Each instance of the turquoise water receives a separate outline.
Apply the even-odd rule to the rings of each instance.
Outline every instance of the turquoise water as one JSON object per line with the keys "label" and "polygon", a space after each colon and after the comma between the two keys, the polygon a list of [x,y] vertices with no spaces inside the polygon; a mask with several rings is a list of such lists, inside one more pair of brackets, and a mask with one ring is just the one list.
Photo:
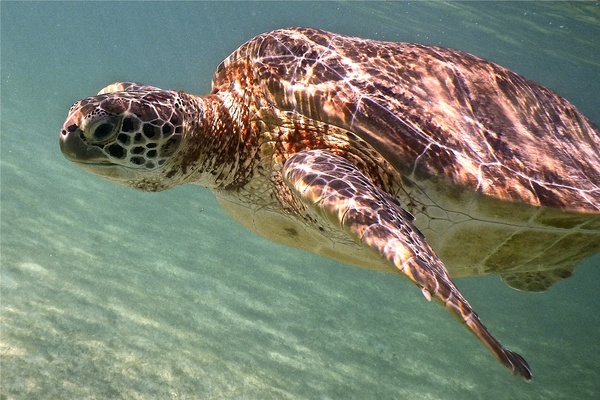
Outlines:
{"label": "turquoise water", "polygon": [[58,131],[70,105],[116,80],[135,80],[152,85],[201,93],[208,91],[213,68],[235,48],[254,35],[283,26],[304,25],[375,39],[418,42],[458,48],[491,59],[564,95],[600,125],[600,3],[277,3],[1,2],[1,276],[0,399],[179,399],[588,399],[600,397],[599,254],[580,265],[573,276],[541,294],[516,292],[494,277],[464,278],[456,282],[492,331],[508,347],[523,353],[534,371],[534,380],[528,385],[509,375],[469,333],[438,305],[426,302],[417,288],[400,277],[362,270],[269,242],[244,230],[222,212],[210,192],[198,187],[181,187],[157,194],[140,193],[97,179],[65,161],[58,148]]}

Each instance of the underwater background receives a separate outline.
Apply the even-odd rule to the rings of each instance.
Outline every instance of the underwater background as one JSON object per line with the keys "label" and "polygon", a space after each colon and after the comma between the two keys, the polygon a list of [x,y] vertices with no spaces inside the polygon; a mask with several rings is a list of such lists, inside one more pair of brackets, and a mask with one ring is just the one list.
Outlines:
{"label": "underwater background", "polygon": [[99,179],[75,167],[60,155],[58,132],[71,104],[115,81],[127,80],[199,94],[209,92],[212,73],[223,58],[256,34],[285,26],[308,26],[368,38],[439,45],[464,50],[500,64],[565,96],[595,123],[600,125],[600,4],[596,2],[118,2],[1,2],[1,17],[1,167],[0,399],[585,399],[600,398],[600,254],[580,264],[572,277],[557,283],[544,293],[525,293],[511,289],[495,276],[456,279],[457,285],[495,336],[507,347],[524,355],[534,372],[533,382],[526,384],[505,371],[486,349],[441,307],[425,300],[418,288],[400,276],[363,270],[267,241],[243,229],[220,209],[211,193],[202,187],[182,186],[160,193],[140,193]]}

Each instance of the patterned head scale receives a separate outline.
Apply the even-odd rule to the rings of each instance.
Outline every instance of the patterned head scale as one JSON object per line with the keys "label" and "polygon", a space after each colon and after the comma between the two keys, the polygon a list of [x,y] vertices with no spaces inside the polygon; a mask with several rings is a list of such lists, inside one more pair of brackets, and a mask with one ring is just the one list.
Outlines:
{"label": "patterned head scale", "polygon": [[178,92],[161,90],[146,86],[138,86],[123,88],[123,84],[114,84],[102,90],[99,95],[81,100],[73,105],[61,130],[60,139],[61,150],[65,157],[91,172],[117,182],[147,190],[160,190],[170,187],[164,183],[165,170],[169,165],[180,146],[184,129],[184,108]]}

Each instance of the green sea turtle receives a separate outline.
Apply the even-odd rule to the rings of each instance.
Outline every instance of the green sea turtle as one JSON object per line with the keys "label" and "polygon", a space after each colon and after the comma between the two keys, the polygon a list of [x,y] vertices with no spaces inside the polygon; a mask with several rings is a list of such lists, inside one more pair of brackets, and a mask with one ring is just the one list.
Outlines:
{"label": "green sea turtle", "polygon": [[371,269],[400,272],[419,286],[427,299],[434,298],[460,320],[508,370],[529,381],[532,371],[520,355],[506,349],[491,335],[449,277],[498,273],[516,288],[541,291],[555,280],[568,275],[577,261],[600,250],[600,134],[591,122],[562,97],[497,65],[463,52],[433,46],[365,40],[307,28],[280,29],[255,37],[236,50],[216,69],[210,95],[200,96],[128,82],[115,83],[72,106],[60,134],[61,151],[70,160],[93,174],[140,190],[159,191],[187,182],[210,188],[226,211],[249,229],[275,241]]}

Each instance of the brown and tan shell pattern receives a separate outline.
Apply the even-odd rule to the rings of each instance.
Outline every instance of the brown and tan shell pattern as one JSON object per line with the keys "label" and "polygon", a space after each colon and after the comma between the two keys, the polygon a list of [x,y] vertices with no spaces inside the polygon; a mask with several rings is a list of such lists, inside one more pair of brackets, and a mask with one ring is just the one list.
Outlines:
{"label": "brown and tan shell pattern", "polygon": [[[296,113],[309,119],[323,122],[326,128],[341,128],[361,138],[341,145],[325,139],[322,143],[297,142],[285,149],[291,153],[306,148],[329,148],[346,157],[362,144],[384,159],[402,176],[400,184],[389,183],[384,189],[395,194],[415,217],[415,223],[447,266],[453,277],[497,273],[514,288],[540,292],[556,281],[570,276],[576,263],[600,250],[600,135],[596,127],[569,102],[555,93],[498,65],[461,51],[415,44],[382,42],[340,35],[308,28],[281,29],[261,35],[244,44],[220,65],[213,79],[213,93],[238,92],[243,96],[252,90],[256,103],[262,101],[279,110]],[[381,179],[381,172],[370,173],[371,179]]]}
{"label": "brown and tan shell pattern", "polygon": [[390,43],[344,36],[307,28],[273,31],[252,39],[222,63],[213,80],[213,87],[218,90],[228,85],[228,78],[239,63],[251,65],[261,83],[264,97],[283,110],[294,110],[307,117],[345,128],[363,138],[404,174],[444,177],[455,184],[496,198],[570,210],[600,212],[600,137],[594,125],[566,100],[553,92],[500,66],[464,52],[437,47],[405,43]]}

